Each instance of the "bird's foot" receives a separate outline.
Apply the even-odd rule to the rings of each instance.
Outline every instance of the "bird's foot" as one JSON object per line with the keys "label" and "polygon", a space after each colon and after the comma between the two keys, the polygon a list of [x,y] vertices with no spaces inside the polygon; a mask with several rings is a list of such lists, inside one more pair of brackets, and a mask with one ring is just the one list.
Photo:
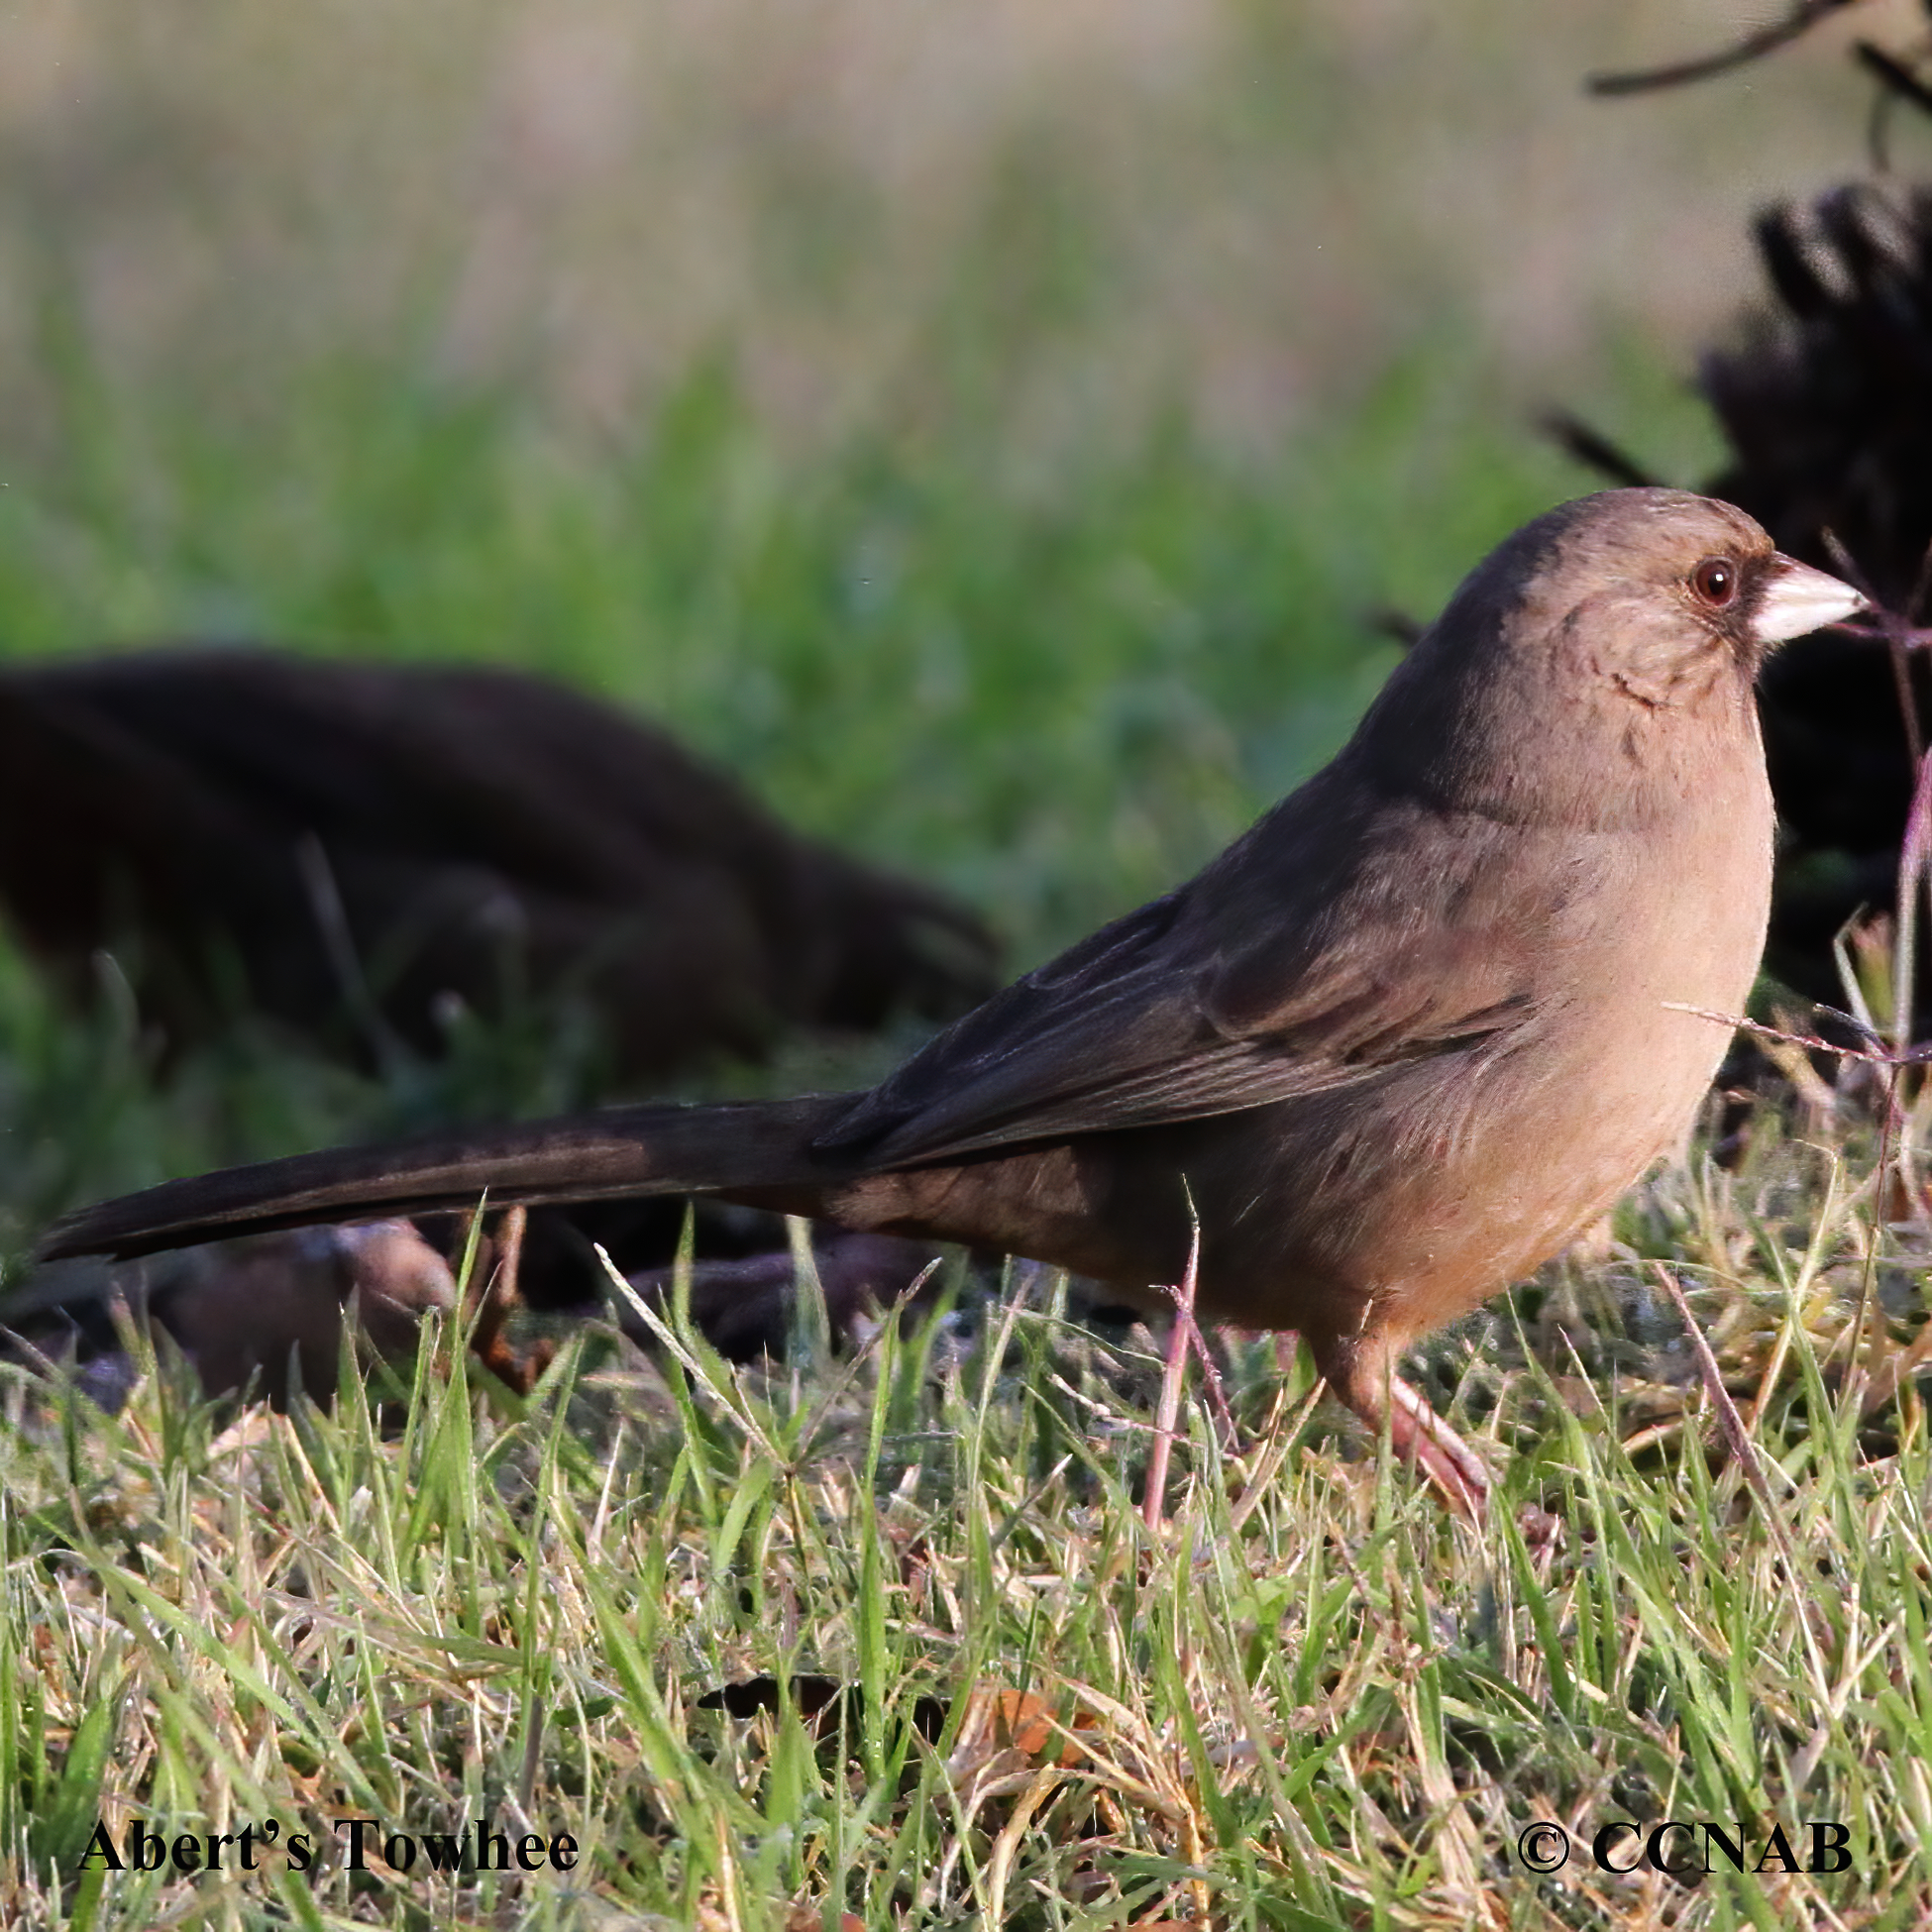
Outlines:
{"label": "bird's foot", "polygon": [[1393,1373],[1388,1379],[1388,1424],[1392,1449],[1399,1458],[1413,1465],[1437,1489],[1451,1510],[1473,1524],[1482,1523],[1491,1488],[1487,1469],[1467,1444],[1438,1416],[1424,1394]]}
{"label": "bird's foot", "polygon": [[[1398,1457],[1414,1466],[1444,1499],[1451,1511],[1477,1527],[1484,1522],[1492,1488],[1488,1471],[1469,1445],[1436,1413],[1426,1396],[1396,1374],[1387,1378],[1389,1431],[1392,1449]],[[1533,1555],[1541,1555],[1558,1548],[1562,1539],[1561,1517],[1529,1503],[1519,1513],[1518,1526]]]}

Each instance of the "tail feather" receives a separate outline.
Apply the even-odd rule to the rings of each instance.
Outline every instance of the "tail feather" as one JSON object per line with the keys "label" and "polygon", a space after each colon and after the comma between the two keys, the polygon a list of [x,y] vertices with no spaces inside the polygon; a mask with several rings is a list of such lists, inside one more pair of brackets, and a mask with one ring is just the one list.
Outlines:
{"label": "tail feather", "polygon": [[579,1202],[606,1197],[814,1187],[847,1172],[812,1159],[810,1142],[854,1097],[836,1094],[782,1101],[691,1107],[646,1106],[381,1145],[327,1150],[164,1183],[67,1215],[52,1227],[39,1248],[43,1260],[97,1253],[124,1258],[198,1241],[300,1225],[464,1210],[486,1196],[492,1206]]}

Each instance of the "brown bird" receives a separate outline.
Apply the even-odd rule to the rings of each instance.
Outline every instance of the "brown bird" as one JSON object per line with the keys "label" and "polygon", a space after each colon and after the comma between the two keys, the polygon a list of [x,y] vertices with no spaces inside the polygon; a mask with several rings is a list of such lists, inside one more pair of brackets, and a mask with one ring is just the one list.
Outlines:
{"label": "brown bird", "polygon": [[1680,1148],[1730,1031],[1751,986],[1766,928],[1773,824],[1752,686],[1770,646],[1854,613],[1858,592],[1784,556],[1742,511],[1683,491],[1612,490],[1551,511],[1508,539],[1475,570],[1399,667],[1341,754],[1189,883],[1102,930],[955,1022],[873,1091],[749,1105],[627,1109],[412,1143],[326,1152],[172,1183],[74,1215],[52,1232],[45,1251],[131,1253],[247,1229],[460,1206],[694,1191],[878,1231],[961,1241],[1055,1263],[1157,1305],[1148,1285],[1180,1281],[1198,1237],[1198,1299],[1208,1312],[1248,1326],[1300,1330],[1337,1394],[1471,1512],[1485,1490],[1481,1464],[1394,1372],[1402,1348],[1555,1254],[1655,1161]]}

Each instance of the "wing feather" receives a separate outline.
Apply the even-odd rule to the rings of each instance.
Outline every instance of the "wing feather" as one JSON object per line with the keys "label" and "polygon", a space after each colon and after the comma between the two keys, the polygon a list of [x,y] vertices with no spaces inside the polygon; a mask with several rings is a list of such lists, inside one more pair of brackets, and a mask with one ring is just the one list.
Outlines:
{"label": "wing feather", "polygon": [[[1390,886],[1369,862],[1334,897],[1332,866],[1320,892],[1283,891],[1279,871],[1242,879],[1240,846],[1187,887],[1127,916],[1011,987],[938,1037],[864,1098],[813,1144],[819,1153],[897,1164],[964,1155],[1021,1142],[1175,1123],[1334,1091],[1427,1055],[1469,1051],[1522,1023],[1535,1006],[1534,960],[1524,941],[1524,910],[1505,882],[1481,883],[1482,838],[1474,837],[1459,875]],[[1295,902],[1326,906],[1322,931],[1302,928]]]}

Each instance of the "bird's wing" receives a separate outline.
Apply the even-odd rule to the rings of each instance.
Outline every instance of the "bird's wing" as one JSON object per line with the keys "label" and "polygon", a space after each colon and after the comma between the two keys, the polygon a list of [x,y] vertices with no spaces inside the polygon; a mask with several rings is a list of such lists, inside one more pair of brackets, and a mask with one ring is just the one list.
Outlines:
{"label": "bird's wing", "polygon": [[[1400,1062],[1471,1046],[1521,1022],[1535,1002],[1534,964],[1517,919],[1489,915],[1465,895],[1457,918],[1445,923],[1438,907],[1376,910],[1360,901],[1333,928],[1346,933],[1346,945],[1329,944],[1278,916],[1241,918],[1243,893],[1200,893],[1197,885],[1141,909],[1016,984],[937,1038],[844,1116],[815,1144],[821,1153],[894,1163],[946,1158],[1015,1143],[1202,1118],[1353,1085]],[[1235,935],[1242,926],[1264,936],[1248,942]]]}

